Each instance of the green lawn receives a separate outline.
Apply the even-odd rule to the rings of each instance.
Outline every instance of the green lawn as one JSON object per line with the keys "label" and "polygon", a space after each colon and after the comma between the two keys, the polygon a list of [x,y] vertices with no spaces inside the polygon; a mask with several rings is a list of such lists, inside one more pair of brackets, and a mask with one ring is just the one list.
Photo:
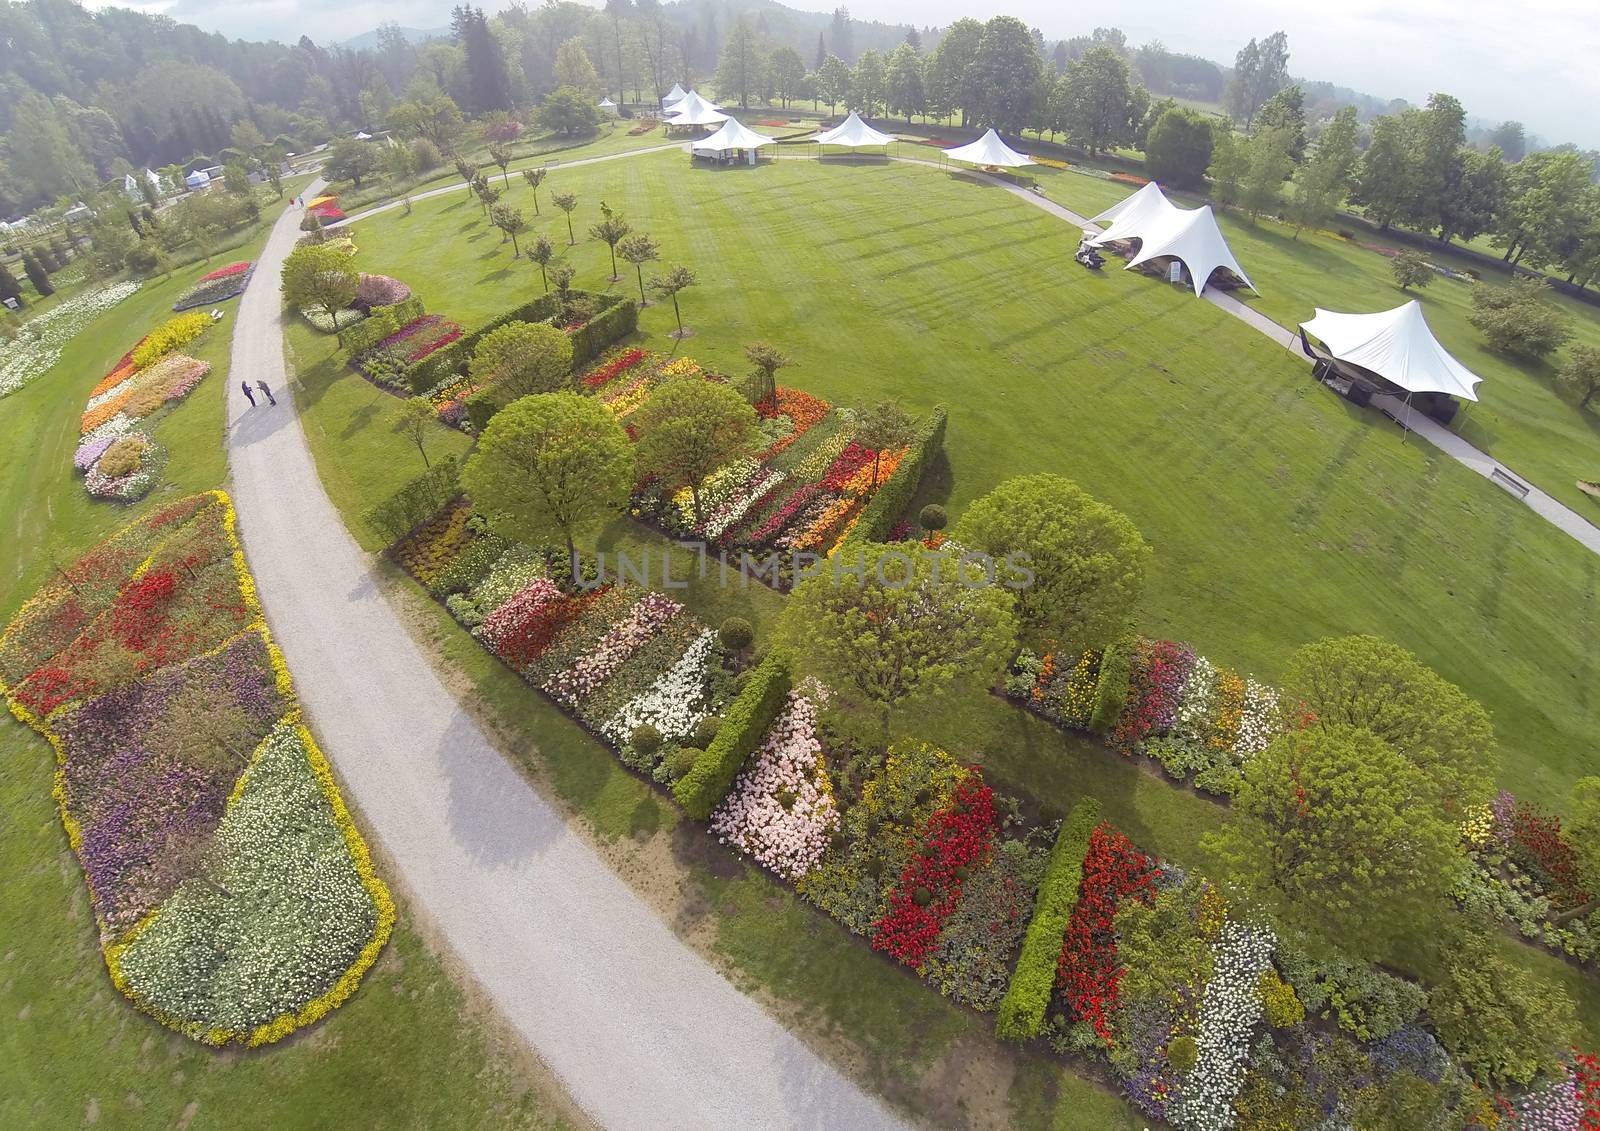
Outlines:
{"label": "green lawn", "polygon": [[[1454,427],[1461,435],[1593,521],[1600,522],[1600,504],[1575,488],[1575,480],[1600,478],[1600,412],[1580,409],[1555,383],[1556,365],[1524,362],[1490,351],[1468,319],[1471,312],[1470,284],[1440,277],[1421,292],[1403,293],[1393,282],[1388,259],[1360,244],[1383,245],[1384,236],[1361,229],[1355,242],[1324,232],[1303,232],[1297,240],[1291,227],[1266,219],[1253,224],[1239,216],[1221,215],[1220,223],[1239,261],[1261,289],[1259,297],[1243,290],[1236,295],[1286,327],[1311,318],[1314,307],[1359,312],[1389,309],[1415,297],[1421,299],[1431,328],[1446,348],[1484,380],[1478,388],[1480,403],[1466,406]],[[1121,183],[1068,173],[1045,179],[1047,195],[1084,214],[1096,213],[1133,191]],[[1553,292],[1550,299],[1572,317],[1576,334],[1572,343],[1600,347],[1600,310]],[[1429,250],[1428,260],[1464,271],[1479,264],[1447,252]],[[1489,275],[1488,282],[1505,283],[1503,276]]]}
{"label": "green lawn", "polygon": [[[401,918],[388,948],[350,1003],[309,1031],[263,1051],[216,1053],[155,1025],[112,989],[100,953],[82,876],[66,842],[51,795],[53,756],[44,741],[0,711],[0,870],[7,876],[0,925],[0,1126],[54,1128],[95,1122],[114,1127],[221,1127],[247,1112],[265,1127],[353,1126],[383,1111],[385,1127],[545,1127],[570,1125],[570,1104],[517,1040],[499,1032],[413,925],[402,887],[394,885]],[[226,366],[236,303],[222,304],[230,315],[193,350],[216,369],[153,433],[171,452],[164,483],[148,500],[129,508],[89,500],[70,462],[87,393],[144,331],[170,313],[171,301],[205,269],[195,268],[149,285],[102,317],[71,343],[58,364],[0,405],[0,532],[0,624],[58,563],[67,564],[101,537],[170,497],[226,484],[223,405],[231,387]],[[265,228],[252,232],[243,254],[257,253]],[[393,883],[395,876],[380,857],[379,868]]]}

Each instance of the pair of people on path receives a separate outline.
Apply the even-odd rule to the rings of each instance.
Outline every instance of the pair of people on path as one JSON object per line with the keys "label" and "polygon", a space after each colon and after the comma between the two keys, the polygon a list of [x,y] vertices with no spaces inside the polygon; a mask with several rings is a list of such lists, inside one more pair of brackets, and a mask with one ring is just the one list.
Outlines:
{"label": "pair of people on path", "polygon": [[[276,401],[274,395],[264,380],[257,380],[256,387],[266,398],[271,406],[276,406]],[[252,407],[256,407],[257,403],[248,380],[241,380],[241,389]]]}

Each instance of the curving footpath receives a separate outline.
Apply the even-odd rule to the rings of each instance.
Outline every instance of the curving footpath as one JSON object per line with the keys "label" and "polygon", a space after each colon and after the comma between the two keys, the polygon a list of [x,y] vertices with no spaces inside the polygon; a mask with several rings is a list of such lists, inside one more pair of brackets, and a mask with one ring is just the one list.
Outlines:
{"label": "curving footpath", "polygon": [[281,265],[298,236],[299,211],[291,208],[274,225],[252,282],[241,299],[233,341],[232,378],[267,381],[279,403],[250,408],[230,389],[229,449],[240,532],[269,622],[297,678],[302,699],[341,782],[408,890],[505,1016],[558,1075],[580,1107],[607,1128],[899,1128],[901,1121],[817,1056],[677,939],[497,752],[436,676],[381,593],[372,562],[352,541],[321,485],[285,382],[278,287]]}

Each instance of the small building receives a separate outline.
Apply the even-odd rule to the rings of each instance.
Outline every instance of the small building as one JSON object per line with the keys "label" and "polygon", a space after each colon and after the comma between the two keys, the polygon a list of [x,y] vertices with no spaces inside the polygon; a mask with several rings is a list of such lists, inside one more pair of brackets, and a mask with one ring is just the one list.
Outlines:
{"label": "small building", "polygon": [[89,222],[95,218],[96,213],[81,201],[78,201],[63,214],[63,219],[69,223]]}
{"label": "small building", "polygon": [[203,170],[196,170],[185,176],[185,187],[191,191],[202,191],[209,186],[211,179],[210,175]]}

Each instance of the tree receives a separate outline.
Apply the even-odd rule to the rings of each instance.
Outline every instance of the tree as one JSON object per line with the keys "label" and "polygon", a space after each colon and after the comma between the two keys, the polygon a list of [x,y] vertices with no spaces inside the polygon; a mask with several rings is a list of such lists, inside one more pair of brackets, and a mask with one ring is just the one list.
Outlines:
{"label": "tree", "polygon": [[1514,164],[1521,161],[1527,152],[1527,141],[1523,124],[1517,121],[1509,120],[1502,123],[1489,133],[1486,139],[1487,148],[1500,150],[1502,161]]}
{"label": "tree", "polygon": [[252,188],[249,179],[249,175],[244,165],[238,162],[231,162],[224,166],[223,174],[225,191],[240,196],[247,196],[251,194]]}
{"label": "tree", "polygon": [[395,105],[390,111],[389,120],[393,127],[403,134],[427,141],[434,146],[436,152],[451,152],[464,133],[465,123],[459,107],[451,96],[435,88],[422,90],[420,98],[410,98]]}
{"label": "tree", "polygon": [[732,388],[691,374],[662,381],[635,413],[632,420],[640,435],[636,447],[640,471],[657,479],[669,490],[689,488],[696,525],[704,521],[700,498],[700,487],[711,473],[737,459],[754,453],[760,437],[755,410]]}
{"label": "tree", "polygon": [[848,102],[850,108],[858,111],[868,118],[875,116],[884,103],[887,91],[887,69],[883,56],[873,49],[862,53],[851,75]]}
{"label": "tree", "polygon": [[1572,999],[1558,985],[1534,975],[1524,966],[1507,960],[1489,938],[1473,933],[1454,946],[1445,975],[1429,996],[1428,1010],[1442,1044],[1477,1081],[1496,1090],[1531,1085],[1539,1074],[1560,1074],[1562,1061],[1578,1034]]}
{"label": "tree", "polygon": [[541,214],[538,199],[538,190],[548,175],[549,169],[543,166],[521,170],[523,177],[533,194],[536,216]]}
{"label": "tree", "polygon": [[23,269],[38,296],[45,297],[52,295],[54,290],[46,271],[32,250],[24,251],[22,259]]}
{"label": "tree", "polygon": [[572,215],[579,203],[577,196],[572,193],[553,193],[552,198],[553,203],[565,214],[569,230],[569,246],[574,246],[576,242],[572,222]]}
{"label": "tree", "polygon": [[1531,267],[1541,267],[1560,258],[1558,249],[1577,230],[1585,226],[1595,163],[1577,152],[1563,151],[1543,151],[1531,154],[1508,171],[1504,203],[1494,228],[1494,243],[1505,248],[1504,259],[1515,265],[1526,261]]}
{"label": "tree", "polygon": [[660,297],[671,299],[678,328],[673,336],[680,339],[688,336],[682,322],[678,296],[680,292],[697,283],[697,279],[692,270],[683,266],[675,266],[664,273],[653,277],[648,286]]}
{"label": "tree", "polygon": [[1573,848],[1579,884],[1584,891],[1594,894],[1594,898],[1554,916],[1553,922],[1560,924],[1590,915],[1600,907],[1600,777],[1588,776],[1576,782],[1570,792],[1568,802],[1568,818],[1564,825],[1566,840]]}
{"label": "tree", "polygon": [[544,546],[560,538],[577,575],[577,535],[623,508],[634,480],[633,450],[619,422],[597,399],[566,391],[524,397],[512,402],[491,418],[463,472],[463,485],[495,530],[512,541]]}
{"label": "tree", "polygon": [[1252,132],[1257,128],[1282,128],[1291,131],[1290,154],[1297,165],[1305,159],[1307,140],[1305,130],[1304,94],[1298,83],[1281,88],[1261,106],[1252,124]]}
{"label": "tree", "polygon": [[1033,572],[1032,583],[1015,591],[1016,609],[1023,624],[1042,639],[1054,639],[1067,652],[1105,646],[1124,629],[1140,596],[1151,551],[1133,523],[1121,513],[1090,496],[1075,483],[1058,475],[1038,474],[1009,479],[970,505],[959,521],[953,536],[959,544],[988,554],[998,562],[1019,554],[1018,562]]}
{"label": "tree", "polygon": [[891,51],[887,59],[886,100],[888,112],[902,114],[910,126],[914,114],[926,113],[927,101],[924,80],[924,61],[915,48],[903,42]]}
{"label": "tree", "polygon": [[20,306],[22,302],[22,291],[20,285],[10,270],[4,263],[0,263],[0,306],[4,306],[8,300],[13,300]]}
{"label": "tree", "polygon": [[1306,931],[1346,950],[1372,958],[1410,924],[1442,915],[1460,858],[1456,826],[1433,803],[1432,791],[1421,770],[1370,731],[1343,723],[1281,734],[1244,765],[1243,782],[1233,800],[1233,819],[1204,845],[1226,861],[1229,879],[1281,924]]}
{"label": "tree", "polygon": [[772,345],[758,342],[746,345],[745,352],[753,367],[751,389],[753,396],[749,399],[758,407],[764,404],[776,405],[775,375],[778,369],[794,365],[794,360]]}
{"label": "tree", "polygon": [[1354,107],[1343,107],[1319,134],[1309,160],[1298,168],[1293,176],[1294,192],[1288,208],[1289,216],[1296,227],[1296,238],[1306,227],[1320,227],[1329,221],[1348,193],[1356,164],[1359,129]]}
{"label": "tree", "polygon": [[1286,33],[1278,31],[1258,42],[1254,37],[1236,55],[1233,78],[1226,90],[1226,104],[1231,113],[1244,119],[1247,132],[1251,130],[1257,111],[1286,84],[1289,53]]}
{"label": "tree", "polygon": [[877,489],[882,455],[887,451],[898,451],[910,443],[914,434],[914,425],[908,414],[894,401],[881,401],[858,412],[854,436],[855,442],[873,451],[873,472],[870,489]]}
{"label": "tree", "polygon": [[599,120],[597,108],[590,98],[572,86],[561,86],[548,95],[540,110],[540,119],[546,129],[564,134],[570,137],[593,129]]}
{"label": "tree", "polygon": [[1403,219],[1419,230],[1429,231],[1443,223],[1441,211],[1452,184],[1461,177],[1464,160],[1465,112],[1461,103],[1452,96],[1436,93],[1429,96],[1426,109],[1416,113],[1416,150],[1414,155],[1416,176],[1413,195],[1404,212]]}
{"label": "tree", "polygon": [[1404,291],[1426,288],[1433,280],[1436,274],[1425,258],[1418,251],[1408,249],[1398,252],[1391,261],[1391,270],[1397,285]]}
{"label": "tree", "polygon": [[583,100],[587,107],[599,92],[601,84],[598,75],[589,58],[580,39],[573,38],[561,43],[554,57],[553,73],[558,92],[564,88],[572,88]]}
{"label": "tree", "polygon": [[846,101],[850,96],[851,74],[849,66],[836,56],[829,55],[818,69],[816,75],[816,90],[819,98],[829,103],[831,116],[840,101]]}
{"label": "tree", "polygon": [[964,17],[953,22],[940,38],[931,58],[928,73],[929,109],[938,117],[946,117],[959,109],[963,128],[968,125],[970,116],[977,111],[980,100],[980,86],[977,59],[985,25],[974,19]]}
{"label": "tree", "polygon": [[1204,182],[1206,170],[1212,160],[1213,134],[1210,121],[1195,111],[1179,107],[1173,107],[1164,111],[1155,121],[1145,139],[1146,166],[1151,178],[1171,187],[1200,187]]}
{"label": "tree", "polygon": [[1293,140],[1292,131],[1283,127],[1259,127],[1242,145],[1246,158],[1246,171],[1240,194],[1240,204],[1253,218],[1265,213],[1275,213],[1281,205],[1281,189],[1293,171],[1293,161],[1290,151]]}
{"label": "tree", "polygon": [[959,571],[948,558],[916,547],[862,543],[839,549],[823,573],[799,582],[788,599],[775,636],[803,668],[828,680],[828,686],[853,705],[875,714],[879,741],[887,748],[893,712],[931,703],[958,681],[971,686],[988,686],[997,679],[1015,645],[1016,627],[1004,592],[992,586],[969,584],[973,577]]}
{"label": "tree", "polygon": [[505,55],[482,10],[467,5],[453,8],[451,25],[454,39],[464,48],[468,110],[478,114],[508,110],[512,107],[512,87]]}
{"label": "tree", "polygon": [[1459,818],[1465,808],[1489,799],[1498,759],[1493,728],[1483,707],[1398,645],[1370,634],[1320,640],[1300,647],[1291,658],[1280,684],[1286,702],[1303,704],[1318,726],[1355,726],[1371,732],[1419,769],[1430,787],[1440,810]]}
{"label": "tree", "polygon": [[359,274],[353,266],[354,253],[335,243],[311,243],[298,246],[285,258],[281,287],[283,296],[286,301],[302,309],[325,312],[338,330],[338,312],[349,305],[354,298],[359,281]]}
{"label": "tree", "polygon": [[[1569,393],[1579,398],[1578,405],[1580,409],[1588,407],[1591,401],[1600,390],[1600,349],[1586,345],[1577,345],[1570,350],[1558,373],[1558,380]],[[1594,890],[1600,891],[1600,885],[1596,885]]]}
{"label": "tree", "polygon": [[1138,123],[1137,109],[1126,61],[1110,47],[1092,48],[1080,59],[1069,63],[1063,79],[1064,84],[1061,125],[1070,141],[1096,155],[1114,145],[1132,143]]}
{"label": "tree", "polygon": [[383,170],[382,154],[374,143],[344,138],[334,141],[322,173],[330,181],[350,181],[355,188],[359,189],[364,179],[376,176]]}
{"label": "tree", "polygon": [[618,243],[632,231],[631,226],[621,214],[601,201],[602,217],[601,221],[589,227],[589,237],[607,243],[611,258],[611,271],[610,282],[617,282],[620,278],[616,264]]}
{"label": "tree", "polygon": [[728,38],[721,51],[715,80],[718,94],[725,99],[737,97],[742,108],[748,108],[751,94],[757,90],[762,80],[765,64],[751,29],[743,16],[738,16]]}
{"label": "tree", "polygon": [[508,400],[539,393],[555,392],[571,384],[573,352],[570,337],[550,324],[512,321],[495,329],[483,337],[474,348],[469,364],[469,371],[474,383],[480,386],[493,385],[504,393]]}
{"label": "tree", "polygon": [[430,465],[425,446],[426,438],[438,423],[434,407],[427,397],[415,396],[406,399],[398,406],[392,425],[392,431],[407,438],[416,445],[426,468]]}
{"label": "tree", "polygon": [[1225,210],[1240,203],[1250,171],[1250,157],[1245,140],[1236,135],[1231,128],[1214,129],[1211,163],[1206,172],[1212,186],[1212,194],[1218,205]]}
{"label": "tree", "polygon": [[1385,230],[1401,217],[1416,193],[1420,175],[1416,154],[1418,148],[1416,111],[1400,115],[1380,116],[1371,123],[1369,144],[1361,160],[1356,179],[1354,198],[1379,225],[1380,230]]}
{"label": "tree", "polygon": [[978,125],[992,127],[1002,132],[1019,133],[1029,122],[1036,93],[1043,71],[1043,63],[1031,31],[1021,20],[1007,16],[997,16],[984,23],[972,67],[976,98],[973,114]]}
{"label": "tree", "polygon": [[618,242],[615,249],[625,261],[635,266],[641,298],[641,306],[648,305],[642,271],[643,264],[659,260],[659,247],[652,237],[644,233],[636,233]]}
{"label": "tree", "polygon": [[503,185],[509,185],[509,177],[508,168],[513,159],[513,153],[508,145],[501,143],[490,144],[489,153],[491,163],[502,169]]}
{"label": "tree", "polygon": [[804,63],[798,53],[791,47],[783,46],[774,51],[768,61],[768,66],[774,86],[785,108],[789,106],[792,99],[799,97],[806,74]]}
{"label": "tree", "polygon": [[490,208],[490,218],[493,225],[501,230],[513,243],[514,259],[521,257],[517,238],[518,233],[526,228],[527,222],[521,210],[511,205],[503,203],[495,203]]}
{"label": "tree", "polygon": [[564,312],[569,301],[569,293],[570,287],[576,276],[576,269],[571,263],[564,259],[557,259],[549,267],[548,272],[550,281],[554,283]]}
{"label": "tree", "polygon": [[623,22],[630,14],[633,6],[631,0],[605,0],[604,11],[611,21],[617,64],[617,102],[624,102],[623,85],[625,71],[623,55]]}
{"label": "tree", "polygon": [[1492,150],[1486,154],[1470,150],[1461,150],[1456,160],[1448,164],[1445,182],[1433,212],[1440,240],[1447,243],[1454,238],[1470,241],[1493,227],[1504,202],[1507,179],[1505,166],[1498,151]]}
{"label": "tree", "polygon": [[1571,320],[1545,298],[1549,285],[1535,279],[1521,277],[1502,287],[1478,282],[1472,289],[1472,313],[1468,320],[1484,334],[1491,349],[1536,360],[1551,354],[1572,336]]}
{"label": "tree", "polygon": [[555,251],[554,246],[545,235],[540,234],[531,241],[528,259],[539,267],[544,288],[544,292],[548,295],[549,287],[548,269],[555,257]]}

